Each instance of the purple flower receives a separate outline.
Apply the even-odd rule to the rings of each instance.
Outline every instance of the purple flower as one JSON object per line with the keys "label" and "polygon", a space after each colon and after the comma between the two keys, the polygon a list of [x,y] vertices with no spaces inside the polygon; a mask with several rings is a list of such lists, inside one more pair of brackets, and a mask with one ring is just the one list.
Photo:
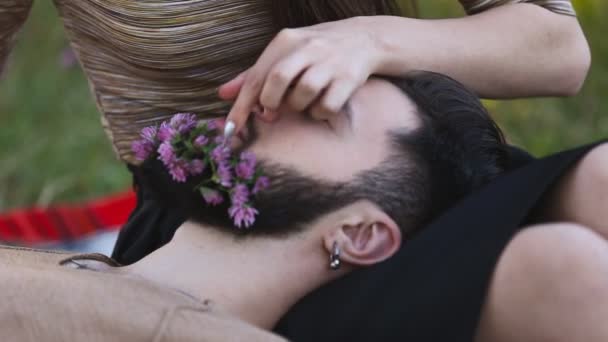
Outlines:
{"label": "purple flower", "polygon": [[229,210],[229,214],[233,221],[236,227],[241,228],[243,227],[248,228],[255,222],[255,217],[259,214],[256,209],[248,206],[232,206]]}
{"label": "purple flower", "polygon": [[172,140],[178,132],[172,128],[167,122],[163,122],[163,124],[162,122],[158,131],[158,139],[163,142],[167,142]]}
{"label": "purple flower", "polygon": [[257,180],[253,188],[252,193],[255,194],[259,193],[259,192],[264,190],[269,187],[270,183],[270,181],[268,177],[264,176],[260,176]]}
{"label": "purple flower", "polygon": [[140,134],[141,138],[140,140],[133,141],[131,146],[132,150],[135,154],[135,158],[141,161],[147,160],[153,152],[156,144],[157,129],[153,126],[143,128]]}
{"label": "purple flower", "polygon": [[169,172],[172,176],[173,179],[177,182],[186,182],[188,174],[188,169],[187,171],[188,166],[187,161],[186,161],[182,159],[177,159],[175,162],[168,166]]}
{"label": "purple flower", "polygon": [[236,184],[231,193],[231,198],[232,206],[240,206],[238,207],[245,205],[249,199],[249,191],[248,187],[244,184],[238,183],[240,184]]}
{"label": "purple flower", "polygon": [[212,159],[218,164],[222,164],[226,162],[230,157],[231,152],[222,145],[221,144],[217,146],[212,150],[211,155]]}
{"label": "purple flower", "polygon": [[240,178],[245,180],[249,180],[253,177],[255,170],[254,165],[252,168],[252,165],[244,162],[239,162],[236,167],[235,170],[236,175]]}
{"label": "purple flower", "polygon": [[255,168],[256,161],[256,157],[254,153],[249,151],[245,151],[240,154],[240,161],[246,163],[253,165]]}
{"label": "purple flower", "polygon": [[213,131],[218,129],[221,127],[221,123],[222,119],[211,119],[206,121],[207,129],[211,131]]}
{"label": "purple flower", "polygon": [[206,187],[202,187],[201,189],[200,187],[200,192],[203,197],[203,198],[207,204],[214,206],[218,205],[222,203],[223,203],[224,199],[222,195],[219,191],[211,189]]}
{"label": "purple flower", "polygon": [[[197,187],[206,205],[217,206],[230,199],[230,206],[228,213],[235,226],[239,228],[248,228],[253,225],[259,213],[257,209],[251,206],[251,196],[269,187],[270,181],[266,176],[256,177],[257,163],[255,154],[251,152],[243,152],[236,158],[230,149],[224,146],[224,138],[220,131],[223,124],[223,119],[215,119],[197,122],[196,116],[189,113],[177,113],[169,120],[161,123],[160,127],[145,127],[141,133],[141,139],[134,142],[132,146],[137,158],[144,160],[150,157],[154,152],[158,152],[158,158],[163,164],[175,182],[186,182],[189,176],[196,176],[204,174],[208,162],[216,170],[211,179],[203,180],[215,182],[211,187],[201,186]],[[194,129],[203,134],[193,135]]]}
{"label": "purple flower", "polygon": [[184,135],[188,133],[195,128],[197,124],[195,115],[190,113],[178,113],[173,116],[170,121],[170,126],[174,129],[180,134]]}
{"label": "purple flower", "polygon": [[158,159],[162,161],[165,166],[168,170],[174,180],[178,182],[185,182],[187,178],[189,171],[188,171],[190,166],[187,161],[177,157],[170,142],[166,141],[161,144],[158,149],[159,156]]}
{"label": "purple flower", "polygon": [[209,139],[204,135],[199,135],[194,141],[194,145],[199,148],[205,146],[209,141]]}
{"label": "purple flower", "polygon": [[197,159],[192,159],[188,164],[188,173],[193,176],[196,176],[202,174],[205,168],[205,164],[203,160]]}
{"label": "purple flower", "polygon": [[132,142],[131,148],[134,153],[137,160],[142,161],[146,160],[151,155],[154,150],[154,145],[144,140],[137,140]]}
{"label": "purple flower", "polygon": [[219,184],[225,187],[232,187],[232,178],[233,180],[232,170],[230,166],[227,162],[223,162],[218,165],[217,174],[219,178]]}
{"label": "purple flower", "polygon": [[155,143],[156,142],[157,130],[156,126],[151,126],[143,128],[140,134],[143,140],[153,143]]}
{"label": "purple flower", "polygon": [[166,141],[162,143],[161,143],[157,151],[159,155],[158,159],[161,160],[166,167],[169,168],[171,164],[175,163],[175,162],[177,158],[173,149],[173,147],[170,141]]}
{"label": "purple flower", "polygon": [[256,159],[255,155],[251,152],[242,152],[240,156],[240,160],[236,167],[235,172],[237,176],[241,178],[246,180],[250,180],[253,176],[255,172],[256,163]]}

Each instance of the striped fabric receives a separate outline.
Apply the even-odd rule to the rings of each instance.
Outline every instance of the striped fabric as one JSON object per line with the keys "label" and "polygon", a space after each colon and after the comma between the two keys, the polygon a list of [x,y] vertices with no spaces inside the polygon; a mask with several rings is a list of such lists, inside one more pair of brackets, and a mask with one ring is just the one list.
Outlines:
{"label": "striped fabric", "polygon": [[0,244],[24,245],[28,246],[56,241],[68,242],[78,240],[85,237],[102,232],[116,231],[126,222],[130,213],[135,207],[136,200],[133,191],[110,196],[90,202],[77,205],[67,205],[44,208],[31,208],[13,211],[0,215]]}
{"label": "striped fabric", "polygon": [[268,2],[256,0],[150,0],[144,1],[122,0],[54,0],[63,20],[68,36],[88,78],[99,109],[103,114],[102,122],[120,158],[131,163],[135,163],[130,147],[141,128],[157,123],[177,112],[203,113],[207,116],[218,116],[226,113],[229,107],[216,96],[216,87],[252,64],[275,33]]}
{"label": "striped fabric", "polygon": [[32,0],[1,0],[0,3],[0,76],[4,67],[6,60],[13,45],[15,35],[27,17],[32,4]]}
{"label": "striped fabric", "polygon": [[570,0],[459,0],[462,5],[468,14],[475,14],[489,9],[495,7],[507,4],[520,3],[528,3],[538,5],[543,7],[556,13],[573,16],[576,15],[575,11]]}

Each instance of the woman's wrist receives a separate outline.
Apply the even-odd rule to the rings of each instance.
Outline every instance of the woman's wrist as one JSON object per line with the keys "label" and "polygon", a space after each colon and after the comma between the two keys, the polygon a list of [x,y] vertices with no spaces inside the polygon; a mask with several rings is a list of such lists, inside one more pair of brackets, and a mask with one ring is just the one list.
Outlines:
{"label": "woman's wrist", "polygon": [[361,23],[369,37],[371,41],[371,51],[373,63],[372,73],[389,76],[395,76],[404,74],[411,70],[406,56],[404,43],[407,42],[407,33],[403,28],[403,24],[402,20],[411,20],[408,18],[389,16],[372,16],[368,17],[361,17]]}

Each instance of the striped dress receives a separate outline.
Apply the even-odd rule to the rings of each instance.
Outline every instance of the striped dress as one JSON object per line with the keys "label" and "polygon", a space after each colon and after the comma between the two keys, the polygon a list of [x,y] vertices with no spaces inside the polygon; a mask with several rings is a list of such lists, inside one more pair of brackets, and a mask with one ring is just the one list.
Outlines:
{"label": "striped dress", "polygon": [[[268,2],[259,0],[152,0],[144,1],[122,0],[54,0],[65,26],[68,36],[88,79],[91,90],[102,116],[102,123],[119,157],[126,162],[135,163],[130,147],[141,128],[157,123],[176,112],[202,113],[206,116],[218,116],[227,113],[227,104],[216,97],[216,87],[251,65],[278,30],[272,21]],[[16,33],[26,19],[33,0],[0,0],[0,69],[9,53]],[[560,14],[576,15],[569,0],[459,0],[468,14],[475,14],[497,6],[513,3],[533,3]],[[405,9],[411,17],[415,8],[415,2],[406,3],[402,1]]]}

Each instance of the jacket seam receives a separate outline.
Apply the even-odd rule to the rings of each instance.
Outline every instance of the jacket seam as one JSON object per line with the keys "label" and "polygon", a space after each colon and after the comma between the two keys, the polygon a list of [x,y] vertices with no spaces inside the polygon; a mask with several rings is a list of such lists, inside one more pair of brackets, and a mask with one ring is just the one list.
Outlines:
{"label": "jacket seam", "polygon": [[63,255],[67,255],[74,254],[74,253],[67,251],[46,250],[26,247],[14,246],[4,246],[0,245],[0,249],[5,250],[26,251],[30,251],[49,254]]}

